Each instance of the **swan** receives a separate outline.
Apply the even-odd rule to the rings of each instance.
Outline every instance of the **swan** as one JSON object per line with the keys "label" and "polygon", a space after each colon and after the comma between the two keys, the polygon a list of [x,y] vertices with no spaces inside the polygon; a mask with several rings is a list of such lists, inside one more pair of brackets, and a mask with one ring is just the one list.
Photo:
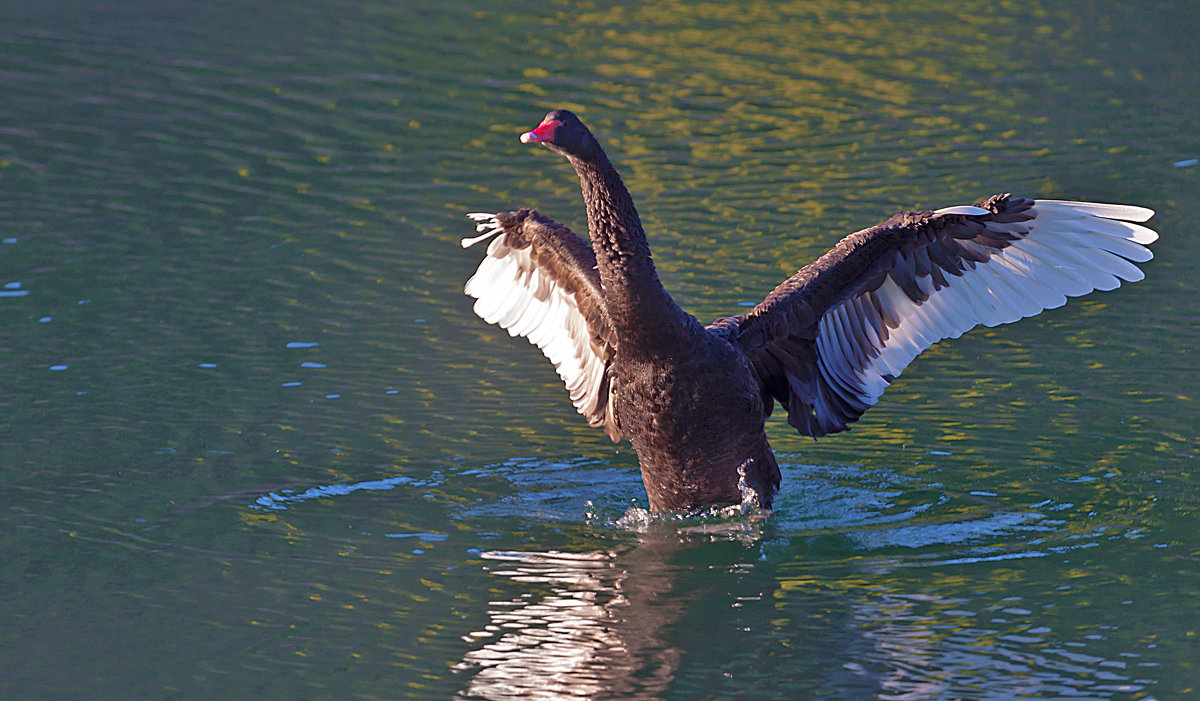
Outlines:
{"label": "swan", "polygon": [[939,340],[957,337],[979,324],[994,327],[1058,307],[1073,297],[1144,279],[1136,263],[1148,262],[1157,233],[1141,224],[1155,213],[1145,207],[994,195],[973,205],[899,213],[879,225],[848,235],[829,251],[785,280],[747,313],[721,318],[706,326],[681,309],[661,285],[634,201],[598,141],[573,112],[555,109],[520,139],[565,156],[579,176],[591,244],[534,209],[470,214],[479,235],[461,240],[463,248],[490,239],[485,256],[464,287],[479,317],[533,343],[553,363],[578,413],[616,442],[627,437],[636,452],[651,510],[668,511],[750,501],[768,510],[781,478],[763,426],[777,401],[798,433],[814,438],[849,429],[918,354]]}

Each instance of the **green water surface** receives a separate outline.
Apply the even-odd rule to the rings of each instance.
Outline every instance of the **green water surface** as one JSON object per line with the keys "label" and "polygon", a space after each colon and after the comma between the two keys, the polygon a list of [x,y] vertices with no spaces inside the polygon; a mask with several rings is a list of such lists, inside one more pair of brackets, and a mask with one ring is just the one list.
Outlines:
{"label": "green water surface", "polygon": [[[815,698],[1183,698],[1200,686],[1200,416],[1195,299],[1200,249],[1200,11],[1193,2],[732,2],[114,2],[54,0],[0,9],[0,697],[9,698]],[[473,231],[463,213],[534,206],[583,232],[578,185],[566,161],[516,140],[554,106],[575,109],[599,136],[637,200],[665,287],[701,320],[738,312],[845,235],[898,211],[970,203],[996,192],[1148,205],[1161,236],[1145,280],[1003,328],[978,330],[925,352],[852,431],[815,442],[796,435],[776,412],[768,428],[785,480],[770,519],[707,522],[649,519],[633,452],[586,425],[537,349],[476,318],[461,288],[481,256],[457,243]]]}

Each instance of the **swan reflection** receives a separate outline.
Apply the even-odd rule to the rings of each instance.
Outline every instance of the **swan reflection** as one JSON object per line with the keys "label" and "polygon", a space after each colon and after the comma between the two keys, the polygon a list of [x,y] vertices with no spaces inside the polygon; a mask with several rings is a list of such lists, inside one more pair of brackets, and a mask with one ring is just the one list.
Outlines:
{"label": "swan reflection", "polygon": [[[1083,624],[1060,615],[1058,606],[1036,607],[1021,601],[1024,566],[1005,563],[1044,560],[1041,550],[1019,547],[999,553],[994,546],[911,555],[867,555],[855,538],[842,538],[851,549],[808,536],[811,559],[768,557],[755,523],[745,521],[686,528],[647,528],[636,545],[586,552],[489,552],[481,555],[496,582],[485,625],[464,637],[470,648],[455,669],[467,676],[460,698],[506,699],[736,697],[767,671],[789,698],[811,698],[836,690],[844,698],[940,698],[970,684],[984,697],[1088,695],[1098,697],[1144,692],[1156,683],[1147,673],[1157,663],[1149,649],[1123,648],[1105,640],[1100,622]],[[928,567],[944,568],[947,580],[981,577],[972,593],[945,594],[913,573]],[[953,524],[952,534],[969,532],[960,524]]]}
{"label": "swan reflection", "polygon": [[494,564],[493,573],[525,584],[546,585],[550,590],[540,596],[528,591],[510,599],[489,602],[489,624],[465,638],[481,646],[467,653],[457,669],[477,671],[462,695],[492,699],[517,697],[549,699],[604,696],[626,697],[652,695],[668,687],[678,663],[679,651],[663,643],[658,634],[664,623],[678,612],[679,603],[662,602],[659,595],[671,588],[667,563],[662,560],[662,548],[643,547],[621,554],[613,551],[575,552],[487,552],[481,556]]}

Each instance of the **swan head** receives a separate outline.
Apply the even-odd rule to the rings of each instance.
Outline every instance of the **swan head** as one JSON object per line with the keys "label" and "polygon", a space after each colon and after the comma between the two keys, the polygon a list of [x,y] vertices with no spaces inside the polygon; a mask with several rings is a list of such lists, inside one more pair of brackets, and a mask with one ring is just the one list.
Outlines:
{"label": "swan head", "polygon": [[600,149],[598,143],[587,128],[574,113],[567,110],[560,109],[549,112],[536,128],[521,135],[521,143],[541,143],[552,150],[565,156],[573,156],[583,158],[593,157]]}

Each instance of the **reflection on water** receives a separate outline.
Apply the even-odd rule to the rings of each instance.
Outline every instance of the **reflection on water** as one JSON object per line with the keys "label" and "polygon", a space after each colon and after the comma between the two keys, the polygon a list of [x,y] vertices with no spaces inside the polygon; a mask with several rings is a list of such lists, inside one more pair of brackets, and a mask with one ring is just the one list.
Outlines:
{"label": "reflection on water", "polygon": [[489,624],[465,637],[468,642],[480,646],[467,653],[457,669],[474,673],[464,692],[465,696],[488,698],[560,698],[643,697],[665,691],[673,678],[681,652],[661,640],[662,627],[678,614],[679,604],[671,605],[663,600],[675,584],[663,551],[644,546],[621,558],[614,552],[565,553],[552,551],[543,553],[491,552],[482,554],[486,560],[497,563],[491,573],[535,587],[511,599],[489,601]]}
{"label": "reflection on water", "polygon": [[[582,552],[486,552],[482,556],[491,575],[520,585],[495,587],[516,594],[488,601],[488,623],[462,638],[471,646],[455,669],[470,676],[460,698],[655,698],[679,689],[676,678],[686,670],[682,650],[704,659],[703,647],[711,642],[717,655],[741,638],[742,655],[713,660],[711,669],[686,669],[706,695],[736,695],[760,656],[770,659],[786,648],[791,656],[766,673],[788,681],[791,692],[802,697],[837,689],[836,698],[936,699],[970,686],[983,698],[1084,696],[1090,699],[1145,691],[1156,685],[1154,645],[1106,653],[1092,648],[1118,629],[1098,617],[1073,638],[1070,630],[1055,630],[1063,621],[1054,607],[1020,597],[906,592],[900,580],[878,575],[904,563],[885,559],[864,564],[877,576],[863,577],[863,568],[845,569],[842,577],[787,577],[772,557],[754,556],[761,543],[716,560],[700,577],[684,564],[697,543],[691,535],[658,527],[630,549]],[[814,637],[794,637],[806,618],[821,632]],[[938,563],[952,572],[981,559]],[[702,597],[706,610],[694,611],[688,603]]]}
{"label": "reflection on water", "polygon": [[[978,690],[981,698],[1085,696],[1092,698],[1143,691],[1157,683],[1148,676],[1159,664],[1145,652],[1126,649],[1108,657],[1089,648],[1115,628],[1095,621],[1094,631],[1075,638],[1054,629],[1058,620],[1051,607],[1038,611],[1017,595],[981,603],[971,596],[909,593],[853,574],[839,579],[781,577],[769,559],[737,558],[699,578],[680,563],[689,548],[687,535],[660,530],[633,548],[621,551],[559,552],[484,552],[490,574],[521,585],[496,589],[520,593],[488,601],[488,623],[462,638],[471,646],[455,669],[470,676],[460,698],[657,698],[675,687],[685,648],[702,657],[696,647],[709,641],[722,650],[741,634],[748,658],[720,659],[700,674],[705,694],[736,694],[756,655],[772,656],[784,648],[804,657],[804,676],[791,681],[789,662],[768,673],[789,679],[793,693],[838,691],[837,698],[934,699],[968,686]],[[810,639],[792,637],[785,625],[809,617],[826,633]],[[688,601],[712,592],[706,612],[689,611]],[[692,637],[680,640],[680,626],[686,623]]]}

